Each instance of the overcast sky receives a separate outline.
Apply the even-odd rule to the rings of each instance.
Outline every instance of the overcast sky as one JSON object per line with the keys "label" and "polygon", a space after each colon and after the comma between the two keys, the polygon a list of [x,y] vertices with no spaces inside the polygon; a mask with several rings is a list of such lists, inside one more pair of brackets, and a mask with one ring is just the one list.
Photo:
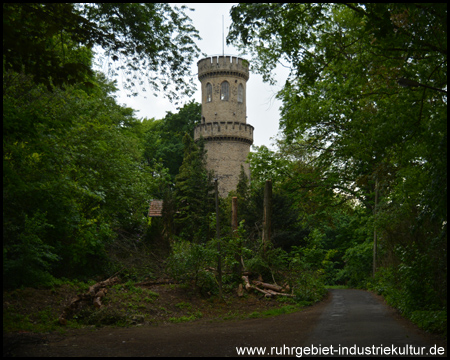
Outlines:
{"label": "overcast sky", "polygon": [[[273,143],[270,139],[278,134],[280,102],[274,96],[284,83],[287,75],[287,69],[281,68],[278,72],[278,82],[276,86],[271,86],[262,82],[261,76],[251,73],[247,86],[247,122],[254,126],[254,145],[260,146],[265,145],[269,147]],[[212,4],[202,3],[190,3],[185,5],[196,10],[194,11],[186,10],[186,14],[192,19],[193,26],[198,30],[202,39],[197,44],[202,53],[209,55],[222,55],[222,15],[224,16],[225,38],[231,23],[229,12],[233,4],[227,3]],[[134,97],[119,96],[118,102],[134,109],[138,118],[146,117],[160,119],[164,117],[167,111],[177,112],[177,108],[161,95],[155,97],[147,93]],[[239,55],[238,50],[225,44],[224,55]],[[193,99],[201,104],[200,83],[196,76],[198,90],[194,95]],[[198,74],[196,60],[192,69],[192,74]],[[192,99],[184,99],[183,103],[190,101]],[[175,4],[179,7],[184,4]],[[252,59],[245,57],[250,61]]]}

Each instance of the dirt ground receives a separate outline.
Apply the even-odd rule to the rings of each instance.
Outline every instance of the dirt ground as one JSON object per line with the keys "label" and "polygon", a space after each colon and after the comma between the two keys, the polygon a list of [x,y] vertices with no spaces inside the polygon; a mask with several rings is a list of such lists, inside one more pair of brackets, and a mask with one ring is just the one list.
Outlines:
{"label": "dirt ground", "polygon": [[[341,289],[330,291],[328,296],[321,302],[294,313],[265,318],[244,319],[237,317],[232,320],[222,320],[205,316],[192,322],[182,323],[161,322],[157,325],[139,324],[126,328],[116,328],[110,327],[74,329],[62,334],[55,333],[43,334],[25,333],[5,341],[11,345],[7,355],[14,356],[184,356],[238,356],[236,348],[246,346],[285,349],[284,355],[297,355],[292,353],[286,353],[287,349],[296,349],[314,344],[317,346],[334,345],[343,340],[343,344],[355,344],[364,345],[381,343],[385,345],[392,344],[430,347],[434,345],[447,347],[445,341],[422,332],[409,322],[398,316],[395,311],[386,306],[381,298],[362,290]],[[212,308],[221,307],[216,304]]]}
{"label": "dirt ground", "polygon": [[294,334],[298,340],[295,345],[300,347],[311,330],[327,301],[324,301],[301,312],[268,318],[262,318],[243,320],[231,320],[219,322],[211,322],[203,319],[188,323],[122,328],[103,328],[95,330],[82,329],[69,331],[64,335],[49,334],[45,335],[31,335],[12,351],[9,355],[18,356],[33,356],[37,357],[46,356],[153,356],[236,356],[236,346],[264,346],[268,344],[272,346],[283,345],[287,336]]}
{"label": "dirt ground", "polygon": [[[267,299],[260,293],[246,293],[244,297],[239,297],[233,291],[226,294],[223,301],[208,294],[200,294],[191,288],[175,284],[151,285],[120,284],[112,287],[103,301],[104,306],[100,310],[96,309],[90,304],[83,304],[66,327],[60,326],[57,321],[58,317],[76,294],[84,292],[75,286],[64,285],[55,289],[36,289],[26,288],[3,293],[3,356],[33,356],[37,352],[49,349],[56,350],[61,342],[70,341],[85,336],[83,348],[87,347],[91,339],[96,338],[104,332],[108,332],[108,341],[129,333],[172,331],[179,328],[215,323],[220,324],[232,323],[246,319],[256,320],[269,316],[274,312],[285,308],[287,312],[296,311],[295,306],[287,300],[283,302],[272,299]],[[75,356],[80,350],[76,345],[69,352]],[[103,341],[93,340],[92,346],[96,346]],[[51,356],[43,352],[41,356]]]}

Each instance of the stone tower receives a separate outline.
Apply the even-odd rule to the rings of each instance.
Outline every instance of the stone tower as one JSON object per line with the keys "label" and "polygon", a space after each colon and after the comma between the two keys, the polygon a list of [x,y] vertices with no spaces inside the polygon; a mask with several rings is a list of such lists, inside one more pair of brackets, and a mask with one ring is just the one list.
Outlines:
{"label": "stone tower", "polygon": [[229,191],[235,190],[242,165],[249,179],[250,175],[249,164],[245,163],[252,144],[254,127],[246,123],[246,84],[249,77],[248,62],[242,58],[227,56],[217,56],[202,59],[198,61],[198,77],[201,83],[202,103],[202,115],[201,124],[194,129],[194,140],[199,140],[201,136],[205,139],[205,148],[207,152],[207,168],[214,171],[215,175],[218,179],[219,192],[222,197],[227,195]]}

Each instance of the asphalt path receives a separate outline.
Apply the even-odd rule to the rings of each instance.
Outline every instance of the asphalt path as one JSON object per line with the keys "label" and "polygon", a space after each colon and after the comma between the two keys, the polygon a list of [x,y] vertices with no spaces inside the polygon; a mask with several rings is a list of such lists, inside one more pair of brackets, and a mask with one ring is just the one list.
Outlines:
{"label": "asphalt path", "polygon": [[368,291],[349,289],[342,289],[338,290],[331,290],[332,300],[323,310],[308,340],[312,350],[314,344],[316,354],[322,349],[322,355],[339,355],[343,356],[354,355],[414,356],[418,355],[427,356],[438,354],[439,344],[434,343],[430,337],[419,331],[410,323],[402,318],[391,308],[384,304],[381,298]]}
{"label": "asphalt path", "polygon": [[262,319],[216,322],[201,321],[182,324],[172,324],[126,328],[104,328],[97,330],[73,330],[64,335],[47,335],[45,340],[38,343],[24,343],[9,354],[15,356],[74,356],[78,357],[97,356],[172,356],[210,357],[219,356],[285,356],[295,357],[320,356],[384,356],[415,355],[430,356],[433,351],[442,350],[443,342],[436,343],[433,339],[402,318],[392,309],[385,304],[382,298],[364,290],[338,289],[330,291],[328,297],[323,301],[300,312]]}

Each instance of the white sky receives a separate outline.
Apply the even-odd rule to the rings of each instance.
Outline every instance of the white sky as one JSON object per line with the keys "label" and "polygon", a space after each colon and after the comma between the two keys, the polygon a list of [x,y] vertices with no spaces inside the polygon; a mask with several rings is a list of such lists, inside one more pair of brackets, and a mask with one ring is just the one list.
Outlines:
{"label": "white sky", "polygon": [[[277,67],[277,85],[273,86],[262,82],[262,76],[251,73],[247,86],[247,122],[254,126],[254,145],[258,146],[265,145],[272,148],[270,139],[278,134],[279,118],[279,109],[281,102],[275,99],[276,92],[280,90],[288,74],[287,69]],[[186,9],[185,13],[192,19],[192,24],[198,31],[202,39],[197,44],[201,52],[210,55],[222,55],[222,14],[224,18],[225,38],[232,20],[229,14],[231,7],[235,4],[227,3],[190,3],[185,5],[196,10],[190,11]],[[138,118],[146,117],[160,119],[164,117],[167,111],[177,112],[177,107],[164,98],[162,93],[156,97],[148,93],[143,93],[135,97],[128,97],[124,94],[119,93],[118,102],[134,109]],[[224,53],[230,55],[239,55],[238,50],[229,46],[225,43]],[[194,100],[201,103],[200,83],[195,76],[198,90],[194,95]],[[197,60],[192,66],[192,74],[197,74]],[[183,104],[191,100],[187,98],[182,100]],[[180,8],[184,4],[176,4]],[[249,56],[244,57],[251,62]]]}

